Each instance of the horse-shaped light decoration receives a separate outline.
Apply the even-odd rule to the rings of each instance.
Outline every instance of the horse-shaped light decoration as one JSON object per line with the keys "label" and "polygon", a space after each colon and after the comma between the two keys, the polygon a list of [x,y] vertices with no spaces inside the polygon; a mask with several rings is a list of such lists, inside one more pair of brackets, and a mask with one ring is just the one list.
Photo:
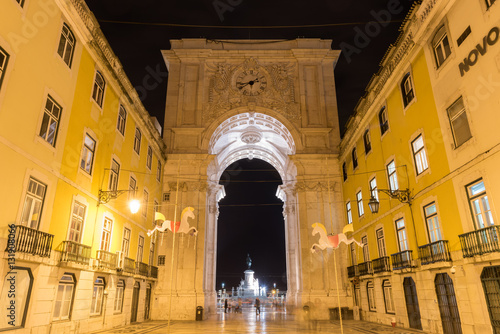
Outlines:
{"label": "horse-shaped light decoration", "polygon": [[320,237],[318,243],[313,244],[311,248],[311,252],[315,253],[317,249],[323,250],[327,248],[337,249],[342,241],[344,243],[347,245],[354,242],[361,247],[364,245],[353,238],[347,238],[345,234],[341,233],[334,235],[327,235],[327,231],[323,224],[319,223],[315,223],[311,226],[313,227],[312,235],[314,236],[319,233]]}
{"label": "horse-shaped light decoration", "polygon": [[158,220],[162,221],[161,225],[156,225],[153,230],[148,230],[147,235],[150,236],[156,231],[165,232],[167,229],[176,233],[183,233],[191,235],[196,236],[198,232],[195,227],[190,227],[188,222],[188,218],[195,219],[194,208],[190,207],[186,207],[181,214],[181,221],[175,223],[169,220],[165,220],[164,214],[158,213],[155,214],[155,221]]}

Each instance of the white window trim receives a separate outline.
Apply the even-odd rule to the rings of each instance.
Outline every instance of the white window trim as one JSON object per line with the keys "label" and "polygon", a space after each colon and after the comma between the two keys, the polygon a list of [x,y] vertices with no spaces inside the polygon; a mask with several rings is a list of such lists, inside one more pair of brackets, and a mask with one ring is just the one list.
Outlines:
{"label": "white window trim", "polygon": [[[414,77],[411,66],[409,66],[403,73],[399,80],[398,87],[400,97],[403,109],[403,114],[406,115],[406,111],[415,103],[417,102],[417,97],[415,85]],[[414,96],[412,100],[405,106],[403,95],[404,93],[401,88],[401,86],[403,79],[408,73],[411,81]]]}
{"label": "white window trim", "polygon": [[[379,131],[381,135],[380,137],[380,141],[382,141],[387,134],[391,132],[391,128],[389,116],[389,112],[386,100],[383,104],[381,104],[377,110],[376,116],[376,120],[378,127],[378,131]],[[380,121],[379,115],[383,108],[385,111],[387,120],[388,128],[383,134],[381,132]]]}
{"label": "white window trim", "polygon": [[[425,134],[423,129],[419,129],[411,136],[408,142],[409,143],[410,151],[412,155],[412,163],[416,182],[418,182],[424,175],[431,174],[431,168],[430,164],[429,153],[427,149],[426,140]],[[427,168],[424,170],[419,174],[418,173],[415,157],[415,153],[413,147],[413,142],[420,136],[421,136],[423,141],[423,149],[425,152],[426,157],[427,161]],[[399,184],[399,180],[398,178],[398,182]]]}
{"label": "white window trim", "polygon": [[77,194],[79,195],[74,195],[71,204],[71,209],[69,213],[68,220],[68,227],[67,231],[66,238],[65,240],[69,240],[70,226],[69,226],[71,222],[74,205],[75,202],[78,202],[86,206],[85,214],[82,229],[82,240],[84,239],[83,238],[87,221],[87,218],[89,210],[89,204],[86,198],[81,195]]}
{"label": "white window trim", "polygon": [[[90,101],[101,111],[101,115],[104,109],[105,103],[106,89],[108,88],[108,84],[109,84],[106,78],[102,69],[96,67],[94,71],[94,75],[93,77],[92,84],[90,92]],[[94,85],[96,81],[97,73],[100,73],[104,81],[104,85],[102,101],[102,106],[99,105],[97,101],[95,101],[93,97],[94,89]]]}

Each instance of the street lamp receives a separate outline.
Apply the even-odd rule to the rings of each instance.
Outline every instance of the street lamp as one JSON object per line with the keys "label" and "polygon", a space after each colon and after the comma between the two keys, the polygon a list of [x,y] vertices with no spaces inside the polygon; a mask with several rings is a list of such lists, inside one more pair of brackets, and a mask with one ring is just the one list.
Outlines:
{"label": "street lamp", "polygon": [[129,192],[133,192],[133,197],[129,202],[129,207],[132,214],[134,214],[138,212],[140,207],[140,201],[135,198],[135,196],[137,188],[136,189],[118,190],[113,190],[105,191],[100,189],[98,193],[98,202],[97,207],[98,205],[108,203],[111,199],[115,199],[124,193]]}
{"label": "street lamp", "polygon": [[[377,191],[384,193],[388,195],[393,199],[396,199],[402,203],[407,203],[411,204],[410,192],[409,189],[396,190],[384,189],[377,189]],[[369,199],[368,205],[372,213],[378,213],[380,204],[378,200],[371,193],[370,201]]]}

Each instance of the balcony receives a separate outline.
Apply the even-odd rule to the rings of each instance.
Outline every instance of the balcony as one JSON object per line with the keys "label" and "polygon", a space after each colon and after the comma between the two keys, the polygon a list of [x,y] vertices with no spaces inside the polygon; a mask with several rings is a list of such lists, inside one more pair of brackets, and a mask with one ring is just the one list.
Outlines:
{"label": "balcony", "polygon": [[133,274],[135,273],[135,260],[131,259],[132,258],[125,257],[124,260],[123,271],[128,273]]}
{"label": "balcony", "polygon": [[373,271],[374,273],[387,272],[391,272],[390,263],[389,257],[385,256],[387,257],[383,257],[375,259],[372,261]]}
{"label": "balcony", "polygon": [[115,269],[116,268],[117,258],[116,254],[106,251],[102,250],[98,250],[97,253],[97,260],[99,260],[99,267],[100,267],[111,269]]}
{"label": "balcony", "polygon": [[157,278],[158,278],[158,268],[155,266],[150,265],[149,268],[149,270],[148,277]]}
{"label": "balcony", "polygon": [[[15,225],[15,252],[25,253],[42,257],[50,257],[54,235],[47,233],[34,229],[21,225]],[[9,245],[8,245],[5,251],[9,251]]]}
{"label": "balcony", "polygon": [[359,274],[360,276],[373,274],[372,263],[371,261],[367,261],[359,264],[358,265]]}
{"label": "balcony", "polygon": [[144,276],[148,276],[148,271],[149,273],[148,266],[148,265],[144,263],[140,262],[136,262],[136,274],[138,274]]}
{"label": "balcony", "polygon": [[352,278],[358,276],[359,276],[358,266],[356,265],[351,266],[347,267],[348,274],[348,278]]}
{"label": "balcony", "polygon": [[459,235],[461,245],[464,258],[471,257],[488,253],[496,252],[500,251],[499,234],[499,230],[500,226],[494,226],[496,225],[480,229]]}
{"label": "balcony", "polygon": [[413,261],[412,254],[412,250],[407,250],[398,253],[392,254],[391,257],[392,264],[393,270],[396,270],[406,268],[411,268],[412,266],[412,259]]}
{"label": "balcony", "polygon": [[426,245],[420,246],[418,250],[419,256],[421,263],[421,265],[425,265],[437,262],[451,261],[451,258],[448,245],[448,240],[439,240],[441,241],[434,242]]}
{"label": "balcony", "polygon": [[91,257],[91,247],[71,241],[63,241],[60,247],[61,254],[62,254],[61,258],[61,262],[73,262],[88,265]]}

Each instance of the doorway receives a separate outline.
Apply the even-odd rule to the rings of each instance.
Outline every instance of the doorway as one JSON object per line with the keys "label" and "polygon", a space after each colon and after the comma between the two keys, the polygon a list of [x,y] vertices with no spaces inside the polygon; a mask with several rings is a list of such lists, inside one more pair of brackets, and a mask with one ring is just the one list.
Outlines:
{"label": "doorway", "polygon": [[435,280],[436,295],[437,295],[443,330],[443,334],[460,334],[462,333],[460,317],[455,294],[454,289],[453,282],[447,273],[441,273],[436,275]]}
{"label": "doorway", "polygon": [[483,286],[491,323],[494,334],[500,334],[500,266],[484,267],[481,276],[481,281]]}
{"label": "doorway", "polygon": [[149,320],[150,318],[150,311],[151,293],[151,284],[148,284],[146,288],[145,303],[145,307],[144,320]]}
{"label": "doorway", "polygon": [[407,311],[409,322],[410,328],[418,329],[422,329],[420,312],[416,288],[414,281],[411,277],[405,277],[403,284],[406,303]]}
{"label": "doorway", "polygon": [[133,289],[132,303],[131,312],[131,323],[133,323],[137,322],[138,305],[139,299],[140,287],[140,283],[136,281],[135,281]]}

